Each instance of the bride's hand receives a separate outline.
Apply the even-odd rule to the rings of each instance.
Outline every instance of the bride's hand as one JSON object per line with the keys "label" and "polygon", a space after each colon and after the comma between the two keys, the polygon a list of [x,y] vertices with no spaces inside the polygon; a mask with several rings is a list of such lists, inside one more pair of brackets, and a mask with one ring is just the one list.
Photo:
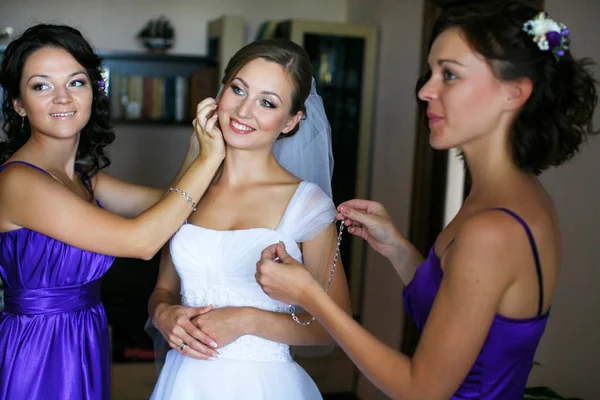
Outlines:
{"label": "bride's hand", "polygon": [[[216,157],[223,161],[225,154],[225,145],[222,133],[218,121],[217,101],[212,98],[206,98],[198,104],[196,119],[192,121],[196,137],[199,143],[199,149],[200,155],[204,155],[208,157]],[[193,146],[193,141],[189,143]]]}
{"label": "bride's hand", "polygon": [[245,329],[248,325],[243,317],[247,316],[247,307],[223,307],[215,309],[208,313],[204,313],[193,318],[192,322],[196,327],[209,336],[217,343],[219,348],[226,346],[247,333]]}
{"label": "bride's hand", "polygon": [[[215,341],[208,335],[197,328],[190,320],[199,315],[204,315],[211,312],[213,306],[198,308],[179,305],[162,304],[157,307],[152,323],[157,328],[168,343],[170,347],[178,351],[187,356],[198,359],[203,360],[214,358],[218,358],[218,353],[214,349],[216,345]],[[183,342],[186,345],[180,348]],[[211,343],[214,343],[211,348]]]}

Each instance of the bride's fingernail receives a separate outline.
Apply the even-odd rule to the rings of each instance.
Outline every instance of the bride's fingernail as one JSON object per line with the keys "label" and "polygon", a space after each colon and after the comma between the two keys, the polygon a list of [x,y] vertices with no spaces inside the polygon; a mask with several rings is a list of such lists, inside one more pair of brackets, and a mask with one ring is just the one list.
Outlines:
{"label": "bride's fingernail", "polygon": [[216,342],[212,341],[211,340],[210,344],[212,347],[217,348],[217,346],[218,346]]}
{"label": "bride's fingernail", "polygon": [[208,360],[212,361],[216,361],[217,358],[213,357],[209,357]]}

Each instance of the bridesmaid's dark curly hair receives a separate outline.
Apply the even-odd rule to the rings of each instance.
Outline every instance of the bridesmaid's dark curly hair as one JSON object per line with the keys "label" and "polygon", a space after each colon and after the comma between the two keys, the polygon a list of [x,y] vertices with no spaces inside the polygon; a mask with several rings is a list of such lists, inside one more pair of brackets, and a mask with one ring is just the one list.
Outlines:
{"label": "bridesmaid's dark curly hair", "polygon": [[[524,23],[536,16],[539,12],[529,0],[497,0],[493,1],[477,1],[446,7],[434,25],[430,48],[435,38],[447,29],[458,27],[474,50],[485,57],[499,80],[510,81],[525,78],[531,80],[533,87],[532,94],[513,123],[509,145],[514,164],[522,170],[538,174],[551,166],[558,166],[573,157],[588,135],[599,133],[593,130],[593,114],[598,101],[596,82],[587,68],[593,63],[588,59],[575,60],[569,51],[557,61],[551,51],[541,51],[531,37],[522,30]],[[417,92],[429,79],[430,73],[418,79]],[[425,115],[426,105],[419,99],[421,115]]]}
{"label": "bridesmaid's dark curly hair", "polygon": [[90,45],[78,30],[68,26],[40,24],[28,29],[19,37],[10,43],[6,48],[0,71],[0,84],[4,90],[4,96],[2,107],[5,119],[3,129],[5,136],[0,142],[0,164],[3,163],[29,139],[31,133],[27,118],[21,130],[22,119],[13,108],[13,100],[20,98],[20,84],[25,63],[30,55],[41,48],[57,48],[66,50],[85,68],[91,82],[93,97],[91,114],[88,122],[81,132],[76,158],[76,162],[82,167],[84,174],[90,177],[110,164],[110,160],[105,153],[104,148],[114,141],[115,136],[109,124],[109,100],[104,90],[104,84],[101,74],[102,59],[97,56]]}

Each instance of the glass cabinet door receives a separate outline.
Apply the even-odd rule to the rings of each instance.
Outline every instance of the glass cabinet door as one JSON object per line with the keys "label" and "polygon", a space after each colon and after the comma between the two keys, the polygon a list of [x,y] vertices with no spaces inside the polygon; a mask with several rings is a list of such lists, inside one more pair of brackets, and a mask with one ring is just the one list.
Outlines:
{"label": "glass cabinet door", "polygon": [[[311,59],[318,93],[322,97],[327,116],[332,129],[332,144],[334,156],[334,171],[332,183],[333,199],[336,205],[355,197],[356,190],[360,119],[360,111],[363,70],[364,39],[330,35],[304,34],[304,47],[307,51]],[[352,261],[351,240],[342,240],[341,255],[348,276],[352,275],[350,268]]]}
{"label": "glass cabinet door", "polygon": [[[322,97],[327,116],[332,129],[332,143],[334,159],[334,171],[332,184],[333,198],[336,205],[354,198],[369,198],[371,138],[373,115],[374,78],[376,62],[377,28],[373,26],[298,20],[291,20],[278,23],[273,31],[273,36],[292,40],[305,48],[311,60],[318,93]],[[354,317],[360,318],[364,256],[364,240],[346,235],[342,241],[341,255],[350,288]]]}
{"label": "glass cabinet door", "polygon": [[[299,20],[292,20],[276,23],[269,22],[262,31],[271,33],[262,36],[286,38],[304,46],[311,60],[318,93],[322,98],[327,116],[332,130],[332,142],[334,161],[334,170],[332,183],[333,199],[336,205],[353,198],[369,198],[371,138],[373,115],[374,80],[377,50],[377,27],[372,26]],[[332,353],[324,357],[307,358],[301,356],[296,360],[313,378],[323,393],[354,393],[357,375],[354,365],[337,346]],[[353,316],[360,321],[364,267],[365,241],[345,233],[341,247],[341,255],[350,290]]]}

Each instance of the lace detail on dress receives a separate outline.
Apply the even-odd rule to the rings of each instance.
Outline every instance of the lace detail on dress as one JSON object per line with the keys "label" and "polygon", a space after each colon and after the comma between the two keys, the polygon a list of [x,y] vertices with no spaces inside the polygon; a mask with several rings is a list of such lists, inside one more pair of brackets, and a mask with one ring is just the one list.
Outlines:
{"label": "lace detail on dress", "polygon": [[[262,302],[250,299],[232,291],[226,287],[218,285],[192,290],[184,291],[181,296],[183,305],[194,307],[203,307],[213,303],[214,308],[219,308],[228,306],[239,307],[253,307],[267,311],[278,312],[287,312],[287,305],[277,302]],[[252,335],[244,335],[225,347],[217,349],[220,354],[220,358],[257,361],[276,362],[292,362],[293,360],[288,345],[268,340]]]}

